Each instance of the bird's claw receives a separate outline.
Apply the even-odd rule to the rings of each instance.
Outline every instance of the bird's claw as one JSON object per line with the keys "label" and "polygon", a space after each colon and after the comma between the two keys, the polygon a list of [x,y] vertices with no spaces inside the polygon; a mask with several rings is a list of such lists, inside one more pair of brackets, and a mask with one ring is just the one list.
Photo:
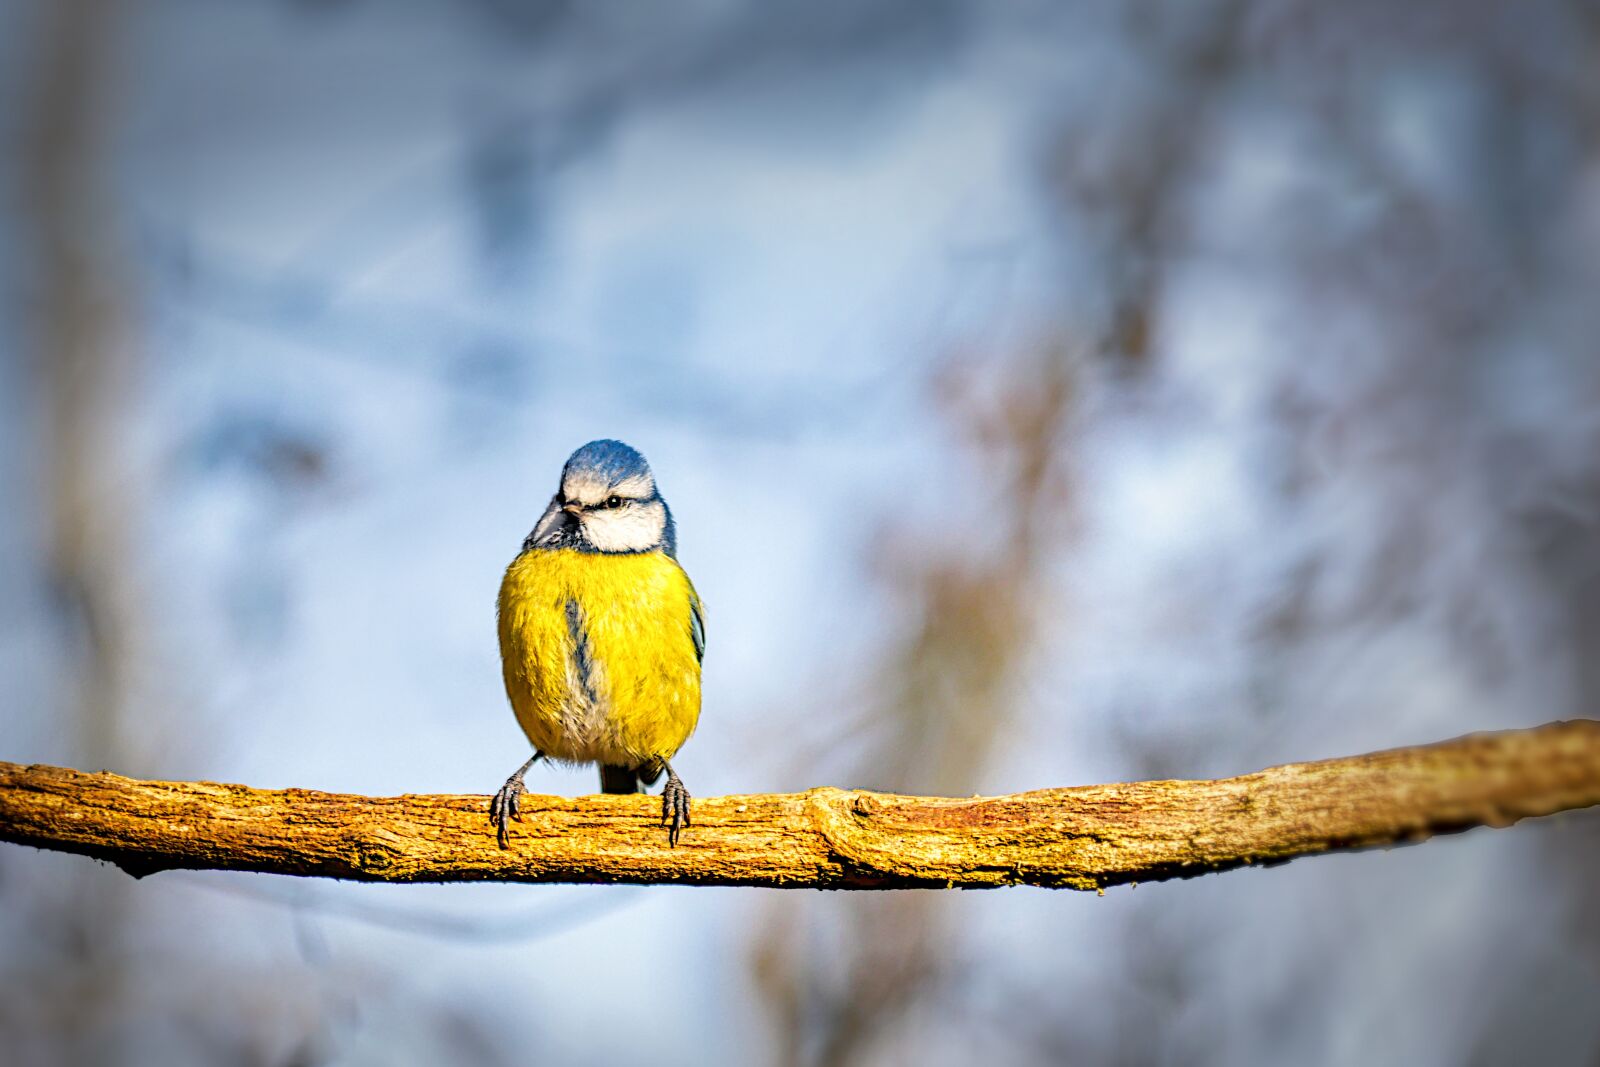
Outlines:
{"label": "bird's claw", "polygon": [[512,776],[491,799],[490,812],[490,820],[496,827],[498,844],[503,849],[509,848],[509,822],[513,819],[521,823],[520,806],[520,798],[526,788],[520,776]]}
{"label": "bird's claw", "polygon": [[669,845],[675,847],[682,827],[690,826],[690,795],[680,779],[669,770],[669,776],[662,795],[662,812],[661,825],[669,827]]}

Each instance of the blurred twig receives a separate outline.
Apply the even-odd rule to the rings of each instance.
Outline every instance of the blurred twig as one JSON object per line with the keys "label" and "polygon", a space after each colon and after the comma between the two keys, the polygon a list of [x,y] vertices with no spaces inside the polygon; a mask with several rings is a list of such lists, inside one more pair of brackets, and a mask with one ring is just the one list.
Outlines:
{"label": "blurred twig", "polygon": [[300,912],[304,911],[405,934],[460,942],[494,944],[524,943],[558,935],[640,902],[639,889],[622,889],[598,898],[586,895],[512,913],[484,915],[393,905],[369,899],[355,899],[310,891],[304,882],[278,888],[255,881],[215,881],[195,875],[184,883],[207,891]]}

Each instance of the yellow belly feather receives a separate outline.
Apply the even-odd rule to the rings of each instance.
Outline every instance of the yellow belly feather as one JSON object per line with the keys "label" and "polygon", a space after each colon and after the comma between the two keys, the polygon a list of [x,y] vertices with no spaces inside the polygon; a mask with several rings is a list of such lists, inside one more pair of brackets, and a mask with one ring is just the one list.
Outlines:
{"label": "yellow belly feather", "polygon": [[[662,552],[610,555],[559,549],[523,552],[508,567],[498,596],[499,636],[506,689],[518,720],[534,747],[555,760],[634,766],[673,756],[695,729],[700,709],[700,667],[689,625],[695,592],[684,570]],[[590,669],[587,688],[578,674],[576,646],[568,619],[568,601],[578,605]]]}

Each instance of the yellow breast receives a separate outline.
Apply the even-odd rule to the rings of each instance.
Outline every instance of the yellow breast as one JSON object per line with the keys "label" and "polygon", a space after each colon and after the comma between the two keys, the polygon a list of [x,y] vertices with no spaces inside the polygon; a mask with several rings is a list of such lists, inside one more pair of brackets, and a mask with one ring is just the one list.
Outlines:
{"label": "yellow breast", "polygon": [[700,666],[690,625],[696,597],[687,575],[673,559],[660,552],[610,555],[561,549],[524,551],[507,569],[499,594],[499,637],[507,692],[519,722],[535,748],[553,759],[631,766],[672,757],[694,730],[700,708]]}

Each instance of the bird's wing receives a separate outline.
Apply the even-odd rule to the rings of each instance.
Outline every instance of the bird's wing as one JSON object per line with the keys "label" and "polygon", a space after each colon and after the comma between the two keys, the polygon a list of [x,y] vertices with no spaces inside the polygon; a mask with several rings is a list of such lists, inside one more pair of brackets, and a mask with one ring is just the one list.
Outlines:
{"label": "bird's wing", "polygon": [[706,639],[702,604],[697,594],[691,593],[690,604],[691,608],[690,629],[697,660],[703,662]]}

